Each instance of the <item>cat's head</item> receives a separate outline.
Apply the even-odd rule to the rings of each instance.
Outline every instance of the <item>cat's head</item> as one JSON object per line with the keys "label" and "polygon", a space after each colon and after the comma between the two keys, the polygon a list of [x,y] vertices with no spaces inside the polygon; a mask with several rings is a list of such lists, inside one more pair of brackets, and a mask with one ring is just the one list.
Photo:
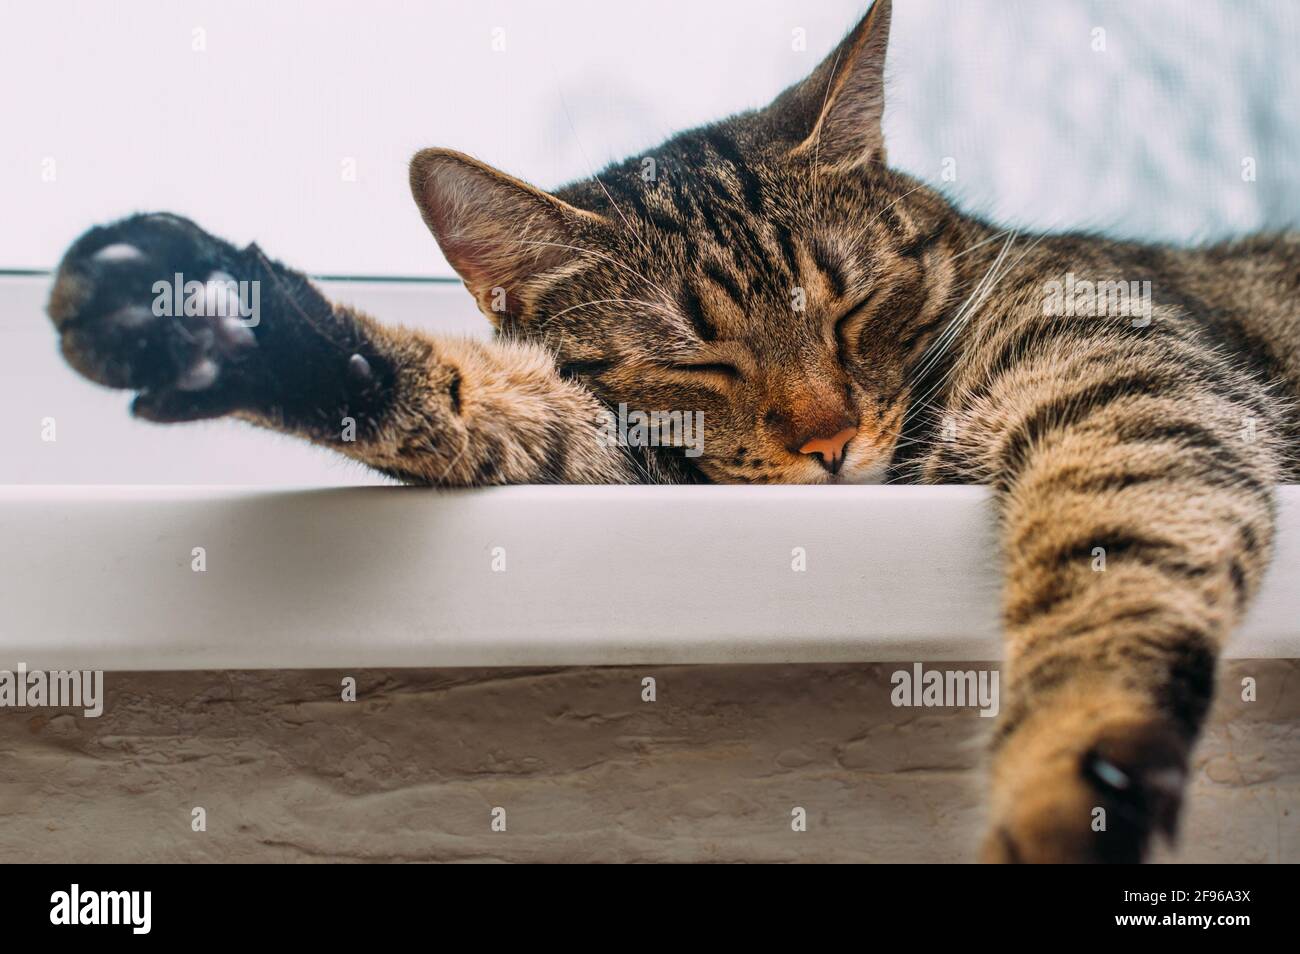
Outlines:
{"label": "cat's head", "polygon": [[863,482],[880,478],[891,457],[909,395],[908,373],[935,329],[954,286],[952,210],[933,193],[885,167],[881,122],[890,4],[880,1],[812,74],[764,108],[678,135],[660,146],[550,195],[459,153],[431,148],[416,155],[411,167],[412,188],[422,213],[448,259],[502,335],[544,343],[561,367],[613,406],[626,403],[628,410],[699,412],[704,426],[700,468],[711,481],[786,483]]}

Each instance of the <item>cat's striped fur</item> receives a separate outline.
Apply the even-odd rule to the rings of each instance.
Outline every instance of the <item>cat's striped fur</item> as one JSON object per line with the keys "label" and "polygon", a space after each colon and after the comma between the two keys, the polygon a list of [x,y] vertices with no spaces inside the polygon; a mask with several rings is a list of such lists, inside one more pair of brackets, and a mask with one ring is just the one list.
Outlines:
{"label": "cat's striped fur", "polygon": [[[411,163],[412,188],[425,219],[499,334],[492,344],[442,339],[386,327],[329,301],[304,279],[252,247],[239,251],[176,216],[141,216],[86,233],[67,253],[49,306],[69,361],[95,381],[141,391],[134,412],[155,421],[178,421],[232,414],[327,445],[405,481],[445,486],[538,482],[821,482],[867,480],[986,483],[997,489],[1006,567],[1004,605],[1009,692],[995,745],[993,821],[985,857],[997,860],[1122,860],[1140,857],[1155,829],[1172,831],[1190,749],[1209,703],[1216,654],[1249,603],[1268,561],[1273,531],[1273,484],[1296,477],[1300,344],[1296,299],[1300,239],[1282,235],[1192,251],[1124,244],[1090,236],[1022,236],[962,215],[926,186],[886,167],[879,123],[890,4],[882,0],[809,78],[763,110],[680,135],[652,152],[654,176],[640,156],[549,196],[459,153],[427,149]],[[177,271],[262,280],[264,318],[251,339],[147,318],[148,283]],[[673,449],[611,447],[600,427],[605,410],[622,402],[634,408],[702,411],[706,429],[703,457],[692,461]],[[1151,282],[1151,317],[1044,314],[1046,287],[1070,275],[1093,281]],[[838,473],[799,448],[800,440],[851,423],[857,430]],[[1092,830],[1093,808],[1108,809],[1107,832]]]}

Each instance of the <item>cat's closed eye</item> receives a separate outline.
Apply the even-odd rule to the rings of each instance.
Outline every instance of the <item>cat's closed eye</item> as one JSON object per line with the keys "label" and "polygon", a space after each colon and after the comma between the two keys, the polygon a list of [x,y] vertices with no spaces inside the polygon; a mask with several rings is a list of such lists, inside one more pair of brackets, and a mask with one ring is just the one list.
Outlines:
{"label": "cat's closed eye", "polygon": [[709,363],[679,364],[673,366],[673,370],[698,374],[711,374],[725,377],[731,380],[739,380],[743,377],[741,371],[734,365],[723,362],[707,362]]}
{"label": "cat's closed eye", "polygon": [[877,295],[874,291],[864,299],[844,312],[835,322],[832,333],[836,347],[842,351],[852,351],[862,327],[863,322],[872,312]]}

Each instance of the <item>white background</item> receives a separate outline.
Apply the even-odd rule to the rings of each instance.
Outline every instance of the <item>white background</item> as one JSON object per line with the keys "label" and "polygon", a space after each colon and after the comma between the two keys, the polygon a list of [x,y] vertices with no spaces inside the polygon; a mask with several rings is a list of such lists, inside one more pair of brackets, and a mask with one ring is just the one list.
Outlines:
{"label": "white background", "polygon": [[[0,129],[0,267],[46,268],[87,225],[146,208],[189,213],[212,231],[241,242],[256,239],[274,254],[317,274],[451,274],[413,211],[405,162],[422,145],[447,145],[470,152],[546,188],[586,174],[610,160],[651,148],[670,132],[764,102],[812,68],[864,11],[864,0],[561,0],[269,2],[0,0]],[[1054,228],[1101,227],[1132,237],[1188,240],[1300,221],[1300,2],[1210,0],[897,0],[889,69],[888,138],[893,162],[941,186],[966,206],[1014,223]],[[939,182],[944,157],[956,159],[957,181]],[[1242,183],[1240,162],[1254,157],[1258,180]],[[356,182],[342,181],[342,162],[355,159]],[[807,50],[792,49],[795,29],[805,30]],[[496,28],[504,31],[505,51],[491,49]],[[1106,50],[1093,50],[1097,28],[1105,29]],[[53,159],[55,181],[42,180]]]}

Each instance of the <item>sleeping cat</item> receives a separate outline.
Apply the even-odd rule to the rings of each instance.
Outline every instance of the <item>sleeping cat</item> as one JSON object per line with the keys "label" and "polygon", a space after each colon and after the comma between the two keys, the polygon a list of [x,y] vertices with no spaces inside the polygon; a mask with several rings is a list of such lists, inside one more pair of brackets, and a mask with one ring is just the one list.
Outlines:
{"label": "sleeping cat", "polygon": [[[87,232],[65,254],[48,307],[68,362],[94,382],[137,391],[133,414],[158,423],[235,416],[325,445],[406,482],[444,486],[532,483],[708,482],[825,483],[879,481],[988,484],[996,490],[1004,558],[1007,695],[993,746],[992,822],[983,855],[993,861],[1130,861],[1143,857],[1155,832],[1173,835],[1192,746],[1210,701],[1217,653],[1254,594],[1270,557],[1275,483],[1295,478],[1300,384],[1300,236],[1262,237],[1195,250],[1125,244],[1081,235],[1018,235],[959,212],[928,187],[886,166],[881,121],[890,2],[880,0],[815,71],[764,108],[675,136],[654,151],[654,177],[634,158],[550,195],[453,150],[425,149],[411,163],[411,187],[424,220],[497,333],[492,343],[443,338],[389,327],[325,298],[306,278],[251,247],[238,249],[176,215],[140,215]],[[700,412],[706,425],[702,455],[609,441],[607,413],[617,407]],[[159,317],[154,284],[177,275],[206,284],[200,314]],[[225,281],[259,283],[257,322],[218,314]],[[1106,808],[1106,831],[1092,831],[1093,808]]]}

